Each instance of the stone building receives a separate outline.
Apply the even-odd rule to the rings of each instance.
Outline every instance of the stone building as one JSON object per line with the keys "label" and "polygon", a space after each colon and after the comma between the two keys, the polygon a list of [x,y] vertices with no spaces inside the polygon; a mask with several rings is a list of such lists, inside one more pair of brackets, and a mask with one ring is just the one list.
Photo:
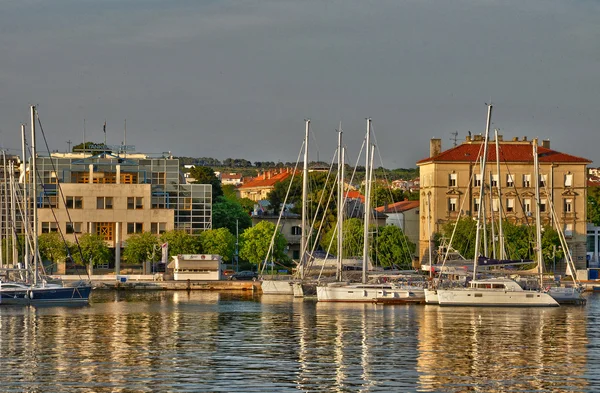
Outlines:
{"label": "stone building", "polygon": [[[426,228],[430,227],[432,232],[440,232],[444,223],[455,221],[459,217],[471,216],[476,217],[478,208],[481,181],[492,191],[490,207],[484,210],[488,221],[502,210],[504,218],[514,223],[532,224],[535,217],[535,190],[532,142],[525,137],[505,141],[498,135],[500,174],[496,169],[496,154],[495,141],[491,141],[488,149],[485,179],[481,178],[480,159],[483,154],[484,139],[481,135],[469,136],[459,145],[443,151],[440,139],[431,139],[430,144],[430,156],[417,162],[420,172],[420,228],[419,255],[421,259],[428,253],[429,235]],[[550,149],[550,142],[546,139],[538,149],[541,191],[540,204],[542,224],[558,224],[568,240],[577,268],[586,268],[586,250],[587,166],[592,161]],[[556,212],[557,220],[551,214],[551,204]]]}

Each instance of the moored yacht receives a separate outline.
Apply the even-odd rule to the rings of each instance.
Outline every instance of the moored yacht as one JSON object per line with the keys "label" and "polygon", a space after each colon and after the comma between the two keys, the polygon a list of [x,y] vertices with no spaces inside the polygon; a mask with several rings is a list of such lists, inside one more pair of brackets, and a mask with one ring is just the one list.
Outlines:
{"label": "moored yacht", "polygon": [[471,281],[469,287],[465,288],[441,289],[437,290],[438,301],[440,306],[490,306],[531,307],[533,306],[546,307],[560,306],[558,302],[546,292],[534,290],[525,290],[516,282],[510,278],[502,277],[497,278],[483,279]]}

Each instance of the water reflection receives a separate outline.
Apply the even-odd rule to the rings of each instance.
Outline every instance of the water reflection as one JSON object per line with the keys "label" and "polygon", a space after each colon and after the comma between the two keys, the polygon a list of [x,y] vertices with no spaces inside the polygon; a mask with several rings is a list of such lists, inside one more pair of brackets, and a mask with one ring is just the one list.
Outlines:
{"label": "water reflection", "polygon": [[328,391],[349,392],[429,391],[442,392],[483,391],[593,391],[597,381],[596,372],[587,366],[600,359],[596,329],[587,329],[597,320],[599,299],[591,299],[586,307],[563,307],[556,309],[501,309],[441,308],[434,306],[387,306],[323,303],[287,297],[228,292],[94,292],[92,304],[86,307],[0,307],[0,352],[2,356],[2,391],[161,392],[297,391],[316,392]]}
{"label": "water reflection", "polygon": [[419,334],[419,357],[417,363],[420,388],[425,391],[471,391],[502,392],[509,389],[520,391],[583,391],[589,386],[584,376],[586,368],[586,309],[578,307],[551,309],[471,308],[442,308],[434,306],[425,306],[421,316]]}

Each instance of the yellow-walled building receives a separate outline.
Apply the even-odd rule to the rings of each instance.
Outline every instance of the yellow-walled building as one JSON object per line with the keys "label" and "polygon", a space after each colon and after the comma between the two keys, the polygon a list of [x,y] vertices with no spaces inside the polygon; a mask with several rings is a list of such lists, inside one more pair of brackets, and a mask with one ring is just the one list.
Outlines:
{"label": "yellow-walled building", "polygon": [[[485,179],[481,178],[480,162],[484,149],[484,139],[481,135],[467,136],[465,142],[442,152],[441,140],[436,138],[430,140],[430,156],[417,162],[420,172],[420,229],[419,252],[420,260],[427,259],[430,235],[428,231],[440,233],[445,223],[456,221],[458,217],[477,216],[481,180],[492,193],[486,197],[486,221],[493,216],[496,221],[500,210],[504,218],[514,223],[535,224],[535,186],[532,141],[525,137],[505,141],[498,135],[498,161],[496,153],[496,141],[489,141]],[[591,160],[551,150],[549,141],[545,140],[538,148],[540,183],[540,207],[542,224],[555,224],[556,220],[552,216],[550,206],[554,206],[558,222],[564,232],[571,249],[577,269],[586,267],[587,166]]]}

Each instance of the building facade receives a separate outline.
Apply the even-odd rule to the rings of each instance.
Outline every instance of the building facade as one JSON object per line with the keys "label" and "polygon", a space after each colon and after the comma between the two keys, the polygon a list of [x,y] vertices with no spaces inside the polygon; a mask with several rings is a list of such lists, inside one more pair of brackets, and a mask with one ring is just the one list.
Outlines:
{"label": "building facade", "polygon": [[[444,223],[456,221],[460,217],[477,216],[481,181],[492,194],[486,197],[486,205],[492,206],[484,209],[487,221],[496,220],[500,212],[505,219],[513,223],[535,224],[535,186],[532,142],[525,137],[506,141],[498,135],[498,146],[499,156],[497,161],[495,141],[491,141],[488,148],[486,174],[482,180],[480,160],[483,153],[484,137],[477,135],[467,138],[462,144],[442,152],[440,139],[432,139],[430,143],[430,156],[417,162],[420,172],[420,200],[421,204],[419,254],[421,260],[427,254],[430,236],[428,228],[433,232],[441,232]],[[549,141],[545,141],[538,147],[540,183],[540,207],[542,224],[553,224],[562,229],[569,243],[577,268],[586,268],[587,165],[592,162],[586,159],[551,150]],[[551,214],[553,205],[556,217]],[[501,169],[497,172],[497,162]]]}
{"label": "building facade", "polygon": [[375,208],[378,212],[387,214],[386,225],[392,225],[400,228],[410,241],[416,245],[419,244],[420,214],[419,201],[412,201],[406,200]]}
{"label": "building facade", "polygon": [[179,170],[179,160],[169,156],[153,158],[142,154],[117,155],[107,152],[96,155],[85,153],[56,153],[48,157],[37,157],[37,171],[42,185],[36,198],[38,205],[38,232],[43,233],[61,231],[67,240],[74,241],[76,234],[89,233],[100,235],[110,247],[116,247],[134,233],[151,232],[157,235],[173,229],[182,230],[190,234],[196,234],[211,228],[212,185],[186,184]]}

